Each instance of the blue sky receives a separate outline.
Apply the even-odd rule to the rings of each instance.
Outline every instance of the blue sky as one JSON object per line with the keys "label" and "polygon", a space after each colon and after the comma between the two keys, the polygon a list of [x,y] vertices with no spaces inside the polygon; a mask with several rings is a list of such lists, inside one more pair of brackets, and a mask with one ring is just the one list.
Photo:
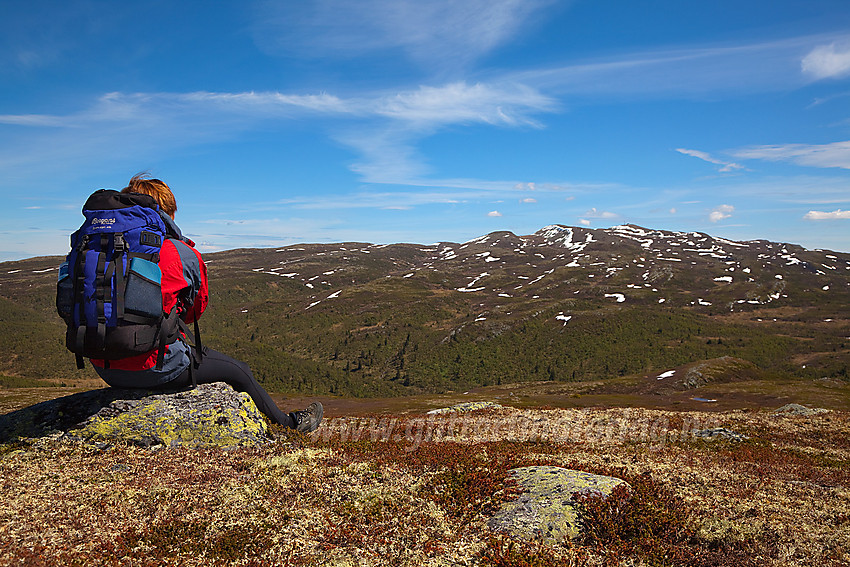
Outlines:
{"label": "blue sky", "polygon": [[845,0],[634,1],[630,0],[327,0],[211,2],[0,1],[0,187],[5,205],[0,211],[0,260],[66,253],[68,234],[79,225],[81,204],[96,187],[122,188],[133,174],[145,170],[171,184],[178,200],[177,222],[203,251],[309,242],[367,241],[373,243],[463,241],[499,229],[527,235],[548,224],[599,227],[630,223],[658,229],[700,231],[737,240],[761,238],[850,252],[850,3]]}

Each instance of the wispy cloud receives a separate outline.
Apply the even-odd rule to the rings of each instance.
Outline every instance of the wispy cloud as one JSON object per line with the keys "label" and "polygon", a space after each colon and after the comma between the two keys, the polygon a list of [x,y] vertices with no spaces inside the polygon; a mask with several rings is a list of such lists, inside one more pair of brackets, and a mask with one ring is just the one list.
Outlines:
{"label": "wispy cloud", "polygon": [[840,209],[831,212],[817,211],[813,210],[808,212],[803,218],[806,220],[816,220],[814,221],[825,220],[850,219],[850,211],[843,211]]}
{"label": "wispy cloud", "polygon": [[354,149],[362,157],[350,167],[366,182],[448,186],[458,183],[465,187],[464,182],[457,180],[427,180],[428,169],[415,147],[419,141],[444,127],[455,124],[483,124],[506,127],[539,126],[531,115],[556,110],[555,101],[526,86],[515,84],[468,84],[461,82],[435,87],[424,86],[419,89],[355,101],[361,116],[374,119],[372,123],[351,128],[341,126],[334,136],[336,140]]}
{"label": "wispy cloud", "polygon": [[302,95],[267,92],[220,93],[203,91],[186,93],[108,93],[99,97],[90,108],[66,115],[0,115],[0,123],[27,126],[60,127],[83,127],[91,123],[126,122],[150,118],[171,120],[182,117],[184,122],[212,118],[220,121],[235,117],[265,120],[272,118],[299,118],[312,115],[367,117],[383,117],[413,125],[432,127],[460,122],[511,125],[537,125],[531,117],[533,113],[553,111],[557,106],[554,100],[529,87],[519,84],[470,84],[458,82],[439,86],[424,86],[411,90],[400,90],[393,93],[376,93],[345,99],[325,93]]}
{"label": "wispy cloud", "polygon": [[733,205],[724,204],[719,206],[712,210],[709,214],[709,222],[716,223],[720,221],[731,217],[735,209]]}
{"label": "wispy cloud", "polygon": [[725,173],[730,171],[745,169],[742,165],[736,163],[724,161],[714,157],[707,153],[701,151],[681,148],[677,148],[676,151],[682,154],[697,158],[713,164],[722,166],[717,171]]}
{"label": "wispy cloud", "polygon": [[339,210],[365,208],[407,210],[420,205],[443,204],[453,204],[461,201],[481,199],[487,192],[475,191],[426,191],[380,192],[360,192],[352,194],[325,195],[316,197],[298,197],[282,199],[274,202],[257,204],[256,209],[266,211],[270,209],[283,207],[304,210]]}
{"label": "wispy cloud", "polygon": [[342,218],[324,216],[320,218],[278,217],[246,219],[237,218],[200,221],[194,224],[196,230],[188,235],[197,243],[200,250],[208,252],[239,247],[258,247],[281,246],[297,243],[310,242],[333,242],[354,241],[378,243],[400,242],[404,240],[422,242],[433,241],[434,235],[430,234],[377,224],[369,228],[358,228]]}
{"label": "wispy cloud", "polygon": [[[360,157],[351,167],[367,182],[427,184],[425,160],[416,152],[416,143],[448,125],[473,123],[505,127],[537,126],[534,115],[555,110],[555,101],[526,86],[515,84],[468,84],[461,82],[392,92],[367,93],[346,98],[324,93],[302,95],[273,92],[218,93],[214,92],[169,93],[109,93],[101,96],[88,108],[64,115],[0,115],[0,124],[29,127],[31,131],[1,144],[0,166],[10,170],[50,163],[60,169],[69,163],[97,166],[100,160],[164,155],[173,150],[232,138],[244,131],[268,125],[270,121],[311,119],[317,126],[329,128],[328,135],[353,149]],[[436,184],[450,186],[452,180]]]}
{"label": "wispy cloud", "polygon": [[845,42],[841,44],[832,43],[828,45],[822,45],[815,48],[802,59],[801,66],[803,72],[811,76],[815,79],[838,78],[850,75],[850,42]]}
{"label": "wispy cloud", "polygon": [[769,161],[785,161],[805,166],[828,168],[834,167],[846,169],[850,169],[850,141],[844,141],[827,144],[816,144],[812,145],[802,144],[771,145],[757,146],[734,151],[734,156],[745,159],[759,159]]}
{"label": "wispy cloud", "polygon": [[488,218],[489,217],[501,217],[504,215],[497,210],[494,210],[487,213]]}
{"label": "wispy cloud", "polygon": [[324,57],[330,55],[346,57],[355,57],[388,50],[401,50],[414,60],[428,66],[438,64],[442,67],[453,63],[462,66],[488,53],[519,34],[540,10],[552,4],[553,0],[468,0],[461,2],[450,0],[363,0],[356,2],[341,0],[312,0],[301,2],[263,2],[258,10],[254,33],[258,46],[271,54],[296,53],[303,57]]}
{"label": "wispy cloud", "polygon": [[431,128],[442,124],[463,123],[474,123],[539,126],[537,122],[529,117],[531,113],[552,111],[557,107],[554,99],[541,94],[536,90],[518,83],[489,84],[468,84],[463,81],[436,87],[423,86],[418,89],[382,97],[368,104],[370,111],[377,115]]}
{"label": "wispy cloud", "polygon": [[743,43],[737,45],[701,46],[685,45],[667,49],[623,54],[560,66],[520,71],[513,76],[517,81],[534,86],[546,92],[577,97],[586,97],[585,101],[593,102],[602,98],[634,101],[635,97],[660,98],[701,96],[707,94],[739,94],[743,92],[760,92],[800,87],[807,83],[807,75],[801,71],[800,62],[819,45],[834,42],[838,45],[849,40],[847,34],[832,34],[792,37],[779,40]]}

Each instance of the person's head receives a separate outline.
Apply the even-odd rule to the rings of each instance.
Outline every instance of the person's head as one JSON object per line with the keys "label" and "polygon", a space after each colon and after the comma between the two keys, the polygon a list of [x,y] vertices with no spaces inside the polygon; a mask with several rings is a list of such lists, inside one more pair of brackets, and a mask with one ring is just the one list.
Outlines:
{"label": "person's head", "polygon": [[177,208],[176,200],[171,190],[166,183],[158,179],[153,179],[149,178],[148,174],[141,173],[132,177],[127,186],[120,192],[125,193],[139,193],[148,195],[154,198],[159,205],[162,211],[174,219]]}

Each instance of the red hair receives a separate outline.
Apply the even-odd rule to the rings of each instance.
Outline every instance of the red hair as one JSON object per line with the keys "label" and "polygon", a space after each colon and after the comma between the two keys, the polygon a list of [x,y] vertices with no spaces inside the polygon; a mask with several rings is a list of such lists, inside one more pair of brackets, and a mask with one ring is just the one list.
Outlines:
{"label": "red hair", "polygon": [[173,219],[177,210],[176,200],[169,186],[161,180],[149,177],[148,173],[139,173],[131,178],[127,186],[120,192],[125,193],[139,193],[148,195],[154,198],[159,205],[162,211],[166,213]]}

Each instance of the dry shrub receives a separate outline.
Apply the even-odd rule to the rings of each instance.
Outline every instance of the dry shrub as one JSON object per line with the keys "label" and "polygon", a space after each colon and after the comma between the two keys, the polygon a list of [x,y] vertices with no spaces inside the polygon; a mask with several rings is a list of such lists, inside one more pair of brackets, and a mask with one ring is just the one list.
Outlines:
{"label": "dry shrub", "polygon": [[652,477],[649,473],[630,475],[623,471],[613,473],[605,471],[628,481],[632,489],[619,485],[607,499],[591,494],[576,494],[575,498],[584,520],[584,531],[579,544],[600,555],[607,565],[618,565],[622,559],[638,557],[647,565],[716,566],[742,567],[759,564],[755,558],[775,555],[775,541],[767,537],[758,542],[752,539],[740,541],[703,539],[698,534],[698,519],[694,511],[667,486]]}
{"label": "dry shrub", "polygon": [[489,567],[569,567],[585,565],[587,559],[585,554],[574,554],[570,556],[558,552],[554,549],[535,542],[525,542],[512,539],[507,536],[493,536],[488,539],[486,547],[480,551],[477,555],[483,565]]}

